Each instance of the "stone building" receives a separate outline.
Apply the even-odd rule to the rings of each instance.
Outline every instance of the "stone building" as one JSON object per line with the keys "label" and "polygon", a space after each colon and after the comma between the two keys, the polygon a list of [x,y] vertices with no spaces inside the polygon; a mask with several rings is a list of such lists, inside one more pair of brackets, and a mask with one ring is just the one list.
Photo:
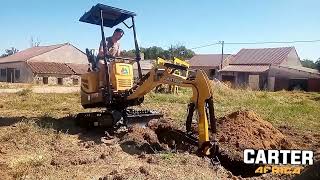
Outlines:
{"label": "stone building", "polygon": [[86,55],[80,50],[68,43],[54,45],[33,47],[19,52],[7,57],[0,58],[0,82],[19,83],[51,84],[66,85],[78,85],[80,81],[80,75],[86,72],[88,68],[88,63]]}

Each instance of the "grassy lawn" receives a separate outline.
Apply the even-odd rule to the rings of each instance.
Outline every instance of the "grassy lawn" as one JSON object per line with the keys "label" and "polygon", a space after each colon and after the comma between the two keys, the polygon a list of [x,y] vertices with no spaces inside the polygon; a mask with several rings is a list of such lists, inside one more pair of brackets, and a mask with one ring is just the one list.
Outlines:
{"label": "grassy lawn", "polygon": [[[255,91],[244,89],[231,89],[224,87],[214,87],[214,93],[216,116],[221,117],[238,110],[252,110],[258,114],[264,119],[276,126],[284,125],[288,125],[300,130],[320,131],[320,93],[295,92],[281,91],[277,92]],[[148,95],[145,101],[148,107],[163,108],[172,114],[174,119],[184,121],[186,117],[186,106],[192,94],[191,91],[182,90],[179,95],[165,94],[156,94],[152,93]]]}
{"label": "grassy lawn", "polygon": [[[215,108],[217,117],[221,117],[238,110],[253,110],[263,118],[276,126],[283,125],[288,125],[300,130],[320,131],[320,93],[292,92],[283,91],[275,92],[254,91],[238,89],[231,89],[224,87],[214,87]],[[45,116],[60,117],[85,111],[80,104],[80,99],[79,94],[75,93],[67,94],[34,94],[27,90],[14,94],[1,94],[0,102],[1,116],[21,116],[32,117]],[[186,118],[186,114],[187,104],[192,94],[190,90],[186,89],[182,89],[178,95],[149,93],[146,97],[143,107],[161,110],[166,116],[183,123]]]}
{"label": "grassy lawn", "polygon": [[285,91],[273,92],[258,91],[225,89],[221,88],[217,88],[215,91],[216,106],[218,114],[218,116],[223,116],[233,111],[241,109],[247,109],[252,110],[262,116],[265,120],[270,121],[273,125],[277,126],[282,125],[287,125],[292,126],[300,130],[305,130],[320,131],[320,93],[292,92]]}
{"label": "grassy lawn", "polygon": [[[180,178],[186,177],[194,179],[209,179],[214,176],[212,170],[202,159],[190,154],[161,153],[153,156],[160,164],[152,164],[135,156],[131,156],[124,152],[120,146],[100,144],[88,148],[83,145],[84,142],[93,142],[101,137],[79,134],[78,130],[73,131],[74,126],[70,118],[61,118],[69,115],[91,110],[84,110],[80,103],[80,97],[78,93],[60,94],[34,94],[29,88],[19,92],[11,94],[0,94],[0,158],[5,164],[0,164],[0,177],[7,177],[12,176],[17,179],[23,179],[28,176],[32,179],[87,179],[96,175],[100,176],[111,173],[111,168],[127,172],[127,166],[137,170],[138,166],[150,167],[150,172],[157,174],[162,178],[174,175]],[[238,90],[214,86],[214,93],[216,116],[221,117],[238,110],[252,110],[276,126],[287,125],[302,131],[309,130],[316,132],[320,132],[320,93],[290,92],[268,92],[237,89]],[[189,89],[182,89],[178,95],[149,93],[146,97],[142,107],[159,110],[179,124],[185,124],[187,105],[192,94]],[[106,156],[119,165],[113,166],[107,159],[94,161],[90,160],[101,156],[101,152],[113,152]],[[70,162],[88,162],[88,164],[77,166],[75,171],[70,170]],[[54,159],[65,163],[58,167],[50,165]]]}
{"label": "grassy lawn", "polygon": [[0,89],[9,89],[24,88],[30,88],[34,85],[33,84],[17,83],[12,83],[0,82]]}

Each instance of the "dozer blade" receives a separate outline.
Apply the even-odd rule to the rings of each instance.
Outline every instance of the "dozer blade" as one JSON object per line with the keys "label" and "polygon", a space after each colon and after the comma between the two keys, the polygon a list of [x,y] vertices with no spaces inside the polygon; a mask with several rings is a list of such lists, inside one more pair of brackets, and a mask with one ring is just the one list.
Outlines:
{"label": "dozer blade", "polygon": [[145,127],[148,123],[150,121],[153,119],[158,119],[164,116],[160,113],[156,111],[152,110],[141,110],[127,109],[126,122],[125,122],[128,127],[130,127],[134,125],[138,125],[142,127]]}

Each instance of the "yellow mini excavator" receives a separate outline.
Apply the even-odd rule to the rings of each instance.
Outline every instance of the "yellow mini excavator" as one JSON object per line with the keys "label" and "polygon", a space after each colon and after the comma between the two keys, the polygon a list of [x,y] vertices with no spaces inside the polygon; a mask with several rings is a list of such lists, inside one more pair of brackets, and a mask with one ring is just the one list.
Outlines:
{"label": "yellow mini excavator", "polygon": [[[191,127],[194,111],[198,110],[198,136],[195,141],[199,148],[199,151],[203,156],[214,157],[218,154],[218,145],[216,141],[216,119],[214,113],[214,108],[211,85],[207,76],[204,71],[198,70],[193,77],[182,76],[189,73],[174,73],[178,71],[185,72],[189,71],[187,66],[172,63],[159,59],[158,64],[146,74],[142,75],[140,64],[140,52],[137,40],[134,19],[135,13],[101,4],[98,4],[94,6],[80,18],[80,21],[101,26],[100,27],[104,50],[106,46],[104,32],[104,27],[112,28],[122,23],[128,28],[133,30],[135,49],[135,59],[129,59],[117,57],[112,57],[105,55],[99,58],[104,60],[105,66],[106,86],[102,88],[99,85],[99,70],[97,66],[97,58],[87,48],[86,53],[91,66],[87,73],[82,75],[81,80],[81,103],[84,108],[103,108],[103,112],[87,113],[79,113],[76,120],[84,121],[93,126],[117,127],[134,123],[140,123],[147,119],[161,118],[161,114],[151,110],[138,110],[130,109],[130,107],[141,104],[144,100],[144,96],[160,84],[174,85],[182,87],[188,87],[192,89],[193,95],[188,106],[188,113],[186,123],[186,136],[190,136],[191,132]],[[133,63],[137,63],[139,79],[134,85],[133,67]],[[131,19],[131,26],[128,26],[125,20]],[[211,130],[211,141],[209,137],[209,125]]]}

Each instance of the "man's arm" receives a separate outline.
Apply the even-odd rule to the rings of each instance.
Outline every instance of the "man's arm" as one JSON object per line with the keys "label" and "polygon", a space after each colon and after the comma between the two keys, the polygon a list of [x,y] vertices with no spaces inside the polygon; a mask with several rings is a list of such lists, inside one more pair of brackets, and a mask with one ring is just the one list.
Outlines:
{"label": "man's arm", "polygon": [[116,56],[119,57],[120,55],[121,50],[120,49],[120,43],[118,41],[117,47],[118,45],[117,50]]}
{"label": "man's arm", "polygon": [[98,57],[103,57],[103,44],[101,40],[100,44],[99,49]]}

